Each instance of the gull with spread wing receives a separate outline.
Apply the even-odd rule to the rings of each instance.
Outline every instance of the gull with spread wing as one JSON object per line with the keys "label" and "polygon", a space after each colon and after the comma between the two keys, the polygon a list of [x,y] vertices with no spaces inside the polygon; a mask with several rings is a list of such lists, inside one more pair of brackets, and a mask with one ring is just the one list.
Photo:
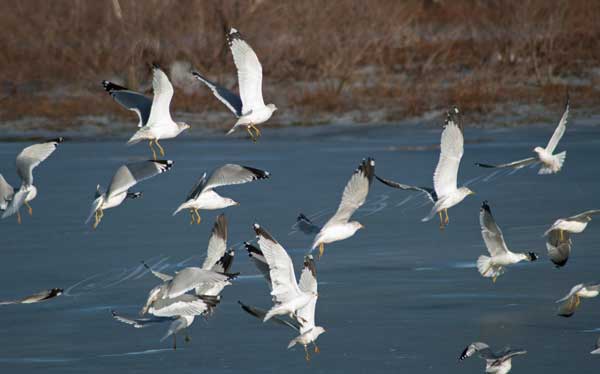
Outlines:
{"label": "gull with spread wing", "polygon": [[562,303],[558,311],[558,315],[564,317],[571,317],[579,306],[582,298],[593,298],[597,296],[600,292],[600,284],[596,283],[588,283],[584,284],[582,283],[574,286],[566,296],[556,301],[556,303]]}
{"label": "gull with spread wing", "polygon": [[478,270],[483,277],[492,277],[493,283],[504,271],[504,267],[520,262],[524,260],[529,261],[536,261],[538,257],[534,252],[520,253],[514,253],[509,250],[505,242],[502,232],[496,223],[492,214],[490,207],[486,201],[484,201],[480,210],[480,224],[483,239],[491,257],[482,255],[477,259],[477,266]]}
{"label": "gull with spread wing", "polygon": [[354,212],[365,203],[373,178],[375,171],[375,160],[369,157],[363,160],[359,166],[354,172],[344,189],[339,207],[334,215],[328,220],[315,237],[311,247],[311,251],[319,246],[319,258],[324,254],[324,245],[352,237],[358,230],[365,227],[358,221],[349,221]]}
{"label": "gull with spread wing", "polygon": [[166,155],[158,140],[174,138],[182,132],[191,127],[187,124],[182,122],[174,122],[171,116],[170,109],[170,105],[174,91],[173,87],[167,76],[156,64],[153,69],[153,79],[152,83],[154,94],[151,104],[148,103],[149,99],[142,95],[107,81],[103,81],[104,87],[116,101],[128,109],[136,112],[141,120],[137,126],[141,128],[128,140],[127,144],[134,144],[147,139],[154,158],[155,161],[157,157],[153,144],[157,146],[161,156]]}
{"label": "gull with spread wing", "polygon": [[[438,213],[440,220],[440,229],[444,229],[449,221],[448,209],[458,204],[469,195],[475,193],[465,186],[457,188],[457,180],[459,167],[464,151],[464,146],[463,127],[459,117],[460,113],[458,108],[454,106],[447,114],[443,131],[441,136],[440,157],[436,168],[433,177],[435,196],[435,202],[428,216],[422,219],[422,221],[429,221]],[[445,213],[445,218],[441,217],[443,212]],[[434,195],[430,193],[432,201]]]}
{"label": "gull with spread wing", "polygon": [[[317,293],[313,288],[306,285],[298,285],[297,282],[292,261],[285,249],[265,230],[257,224],[254,224],[254,229],[257,236],[259,248],[269,268],[269,275],[271,282],[271,293],[274,305],[264,316],[263,321],[267,321],[275,316],[284,315],[288,315],[292,318],[307,323],[308,321],[298,314],[300,310],[306,306],[314,299],[318,297]],[[310,281],[306,277],[300,279],[306,282]]]}
{"label": "gull with spread wing", "polygon": [[185,201],[174,211],[173,216],[185,209],[189,209],[191,219],[190,224],[196,223],[199,224],[201,220],[198,210],[217,210],[232,206],[240,204],[232,199],[220,196],[214,189],[222,186],[242,184],[262,179],[266,179],[270,177],[270,172],[246,166],[234,164],[226,164],[213,170],[209,176],[205,172],[192,188],[187,196]]}
{"label": "gull with spread wing", "polygon": [[[275,316],[271,318],[272,322],[290,327],[301,334],[290,341],[287,349],[291,348],[297,344],[301,344],[304,348],[306,361],[310,361],[310,355],[308,351],[308,345],[313,344],[315,353],[319,353],[320,350],[316,343],[317,338],[326,331],[323,327],[315,325],[315,314],[317,299],[319,297],[315,297],[305,306],[297,311],[297,317],[289,320],[284,317]],[[304,257],[304,266],[300,277],[299,288],[304,292],[318,294],[315,262],[310,254]],[[241,303],[243,302],[238,301],[244,311],[262,320],[266,317],[267,311]],[[247,248],[251,257],[258,262],[257,257],[253,257],[253,254],[263,253],[258,249],[247,243]],[[270,277],[265,277],[271,287],[271,282]],[[263,272],[262,266],[256,264],[260,271]],[[264,265],[268,266],[265,259]]]}
{"label": "gull with spread wing", "polygon": [[88,223],[92,217],[95,217],[93,228],[97,227],[104,215],[104,210],[118,206],[127,198],[135,199],[141,196],[142,192],[128,192],[128,190],[140,182],[165,172],[169,170],[173,164],[173,160],[148,160],[146,161],[134,162],[123,165],[118,169],[112,178],[108,191],[104,192],[101,187],[97,185],[95,197],[90,213],[85,223]]}
{"label": "gull with spread wing", "polygon": [[552,226],[544,233],[545,236],[554,230],[558,231],[562,240],[564,237],[564,231],[571,234],[583,232],[594,215],[600,214],[600,210],[589,210],[567,218],[560,218],[554,222]]}
{"label": "gull with spread wing", "polygon": [[19,211],[22,205],[26,205],[31,216],[33,211],[29,204],[37,195],[37,188],[33,184],[33,169],[50,156],[64,139],[60,137],[55,139],[26,147],[16,156],[16,167],[17,173],[22,182],[19,190],[15,192],[12,186],[0,175],[0,210],[3,210],[2,219],[17,213],[17,220],[20,225],[21,222],[21,216]]}
{"label": "gull with spread wing", "polygon": [[570,100],[567,94],[567,100],[564,112],[557,127],[554,132],[546,147],[535,146],[534,151],[536,156],[504,164],[495,165],[480,163],[476,163],[476,165],[486,168],[507,168],[520,169],[529,165],[539,163],[543,164],[537,174],[553,174],[560,171],[566,158],[566,151],[556,154],[554,152],[559,142],[565,133],[569,111]]}
{"label": "gull with spread wing", "polygon": [[527,353],[527,351],[518,349],[511,349],[507,346],[503,351],[497,352],[493,352],[487,344],[482,342],[475,342],[466,347],[458,359],[461,361],[478,353],[480,358],[484,359],[486,362],[486,366],[485,373],[492,374],[506,374],[512,369],[512,358],[518,355],[523,355]]}
{"label": "gull with spread wing", "polygon": [[237,117],[237,121],[227,134],[231,134],[240,126],[245,126],[254,143],[261,134],[260,130],[255,126],[267,121],[278,108],[273,104],[265,105],[262,92],[262,77],[263,79],[262,67],[255,52],[235,28],[231,28],[227,36],[228,45],[232,53],[238,76],[239,96],[227,89],[209,80],[197,72],[191,72],[195,77],[206,85],[212,91],[216,98],[226,105],[229,110]]}

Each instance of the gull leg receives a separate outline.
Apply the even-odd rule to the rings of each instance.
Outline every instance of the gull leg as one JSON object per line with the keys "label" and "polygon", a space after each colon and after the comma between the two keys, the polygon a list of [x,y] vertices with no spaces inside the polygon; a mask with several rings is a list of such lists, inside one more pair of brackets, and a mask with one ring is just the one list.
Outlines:
{"label": "gull leg", "polygon": [[447,208],[445,209],[444,210],[446,217],[444,223],[446,226],[449,222],[448,208],[447,210]]}
{"label": "gull leg", "polygon": [[576,295],[576,299],[575,308],[577,308],[580,304],[580,297]]}
{"label": "gull leg", "polygon": [[191,221],[190,219],[190,225],[194,224],[195,220],[194,214],[194,210],[192,209],[191,208],[189,212],[190,212]]}
{"label": "gull leg", "polygon": [[21,216],[19,211],[18,210],[16,214],[17,216],[17,220],[18,224],[21,224],[22,223]]}
{"label": "gull leg", "polygon": [[28,202],[26,201],[23,203],[27,206],[28,210],[30,216],[32,216],[32,208]]}
{"label": "gull leg", "polygon": [[314,350],[314,352],[318,354],[320,353],[320,349],[319,348],[313,340]]}
{"label": "gull leg", "polygon": [[495,275],[494,276],[492,279],[493,283],[495,283],[497,279],[497,277],[499,276]]}
{"label": "gull leg", "polygon": [[440,220],[440,230],[444,230],[444,220],[442,216],[442,211],[439,211],[438,213]]}
{"label": "gull leg", "polygon": [[189,343],[191,341],[191,337],[186,333],[185,338],[186,339],[184,339],[186,343]]}
{"label": "gull leg", "polygon": [[251,138],[254,143],[256,142],[256,139],[254,134],[252,133],[251,128],[252,127],[248,126],[246,128],[248,133],[249,133]]}
{"label": "gull leg", "polygon": [[306,345],[304,345],[305,355],[305,360],[308,362],[310,362],[310,355],[309,353]]}
{"label": "gull leg", "polygon": [[560,241],[563,241],[564,239],[564,235],[563,230],[559,230],[560,237]]}
{"label": "gull leg", "polygon": [[319,246],[319,259],[321,258],[324,252],[324,243],[320,243]]}
{"label": "gull leg", "polygon": [[157,159],[155,150],[154,149],[152,145],[152,144],[154,141],[155,140],[150,140],[149,142],[149,146],[152,152],[153,156],[153,160],[156,160]]}
{"label": "gull leg", "polygon": [[201,222],[201,215],[200,217],[198,209],[194,209],[194,210],[196,217],[196,224],[200,224]]}
{"label": "gull leg", "polygon": [[258,128],[253,124],[251,125],[252,129],[256,130],[255,131],[257,136],[257,138],[261,136],[261,132],[259,128]]}
{"label": "gull leg", "polygon": [[155,143],[159,149],[160,154],[164,157],[165,155],[165,153],[163,148],[159,143],[157,138],[156,140],[154,140]]}
{"label": "gull leg", "polygon": [[176,334],[173,334],[173,349],[176,350]]}

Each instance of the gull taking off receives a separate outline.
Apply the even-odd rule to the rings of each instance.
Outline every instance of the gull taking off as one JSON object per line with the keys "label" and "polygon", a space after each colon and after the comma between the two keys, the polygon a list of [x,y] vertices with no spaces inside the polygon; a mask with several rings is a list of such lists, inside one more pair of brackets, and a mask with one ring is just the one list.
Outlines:
{"label": "gull taking off", "polygon": [[64,138],[60,137],[55,139],[26,147],[17,155],[16,162],[17,173],[22,182],[19,190],[15,192],[12,186],[0,175],[0,210],[3,210],[2,219],[17,213],[17,220],[20,225],[21,217],[19,211],[23,204],[27,206],[29,214],[32,215],[32,208],[29,204],[37,195],[37,189],[33,184],[33,169],[50,156],[56,149],[58,145],[63,142]]}
{"label": "gull taking off", "polygon": [[147,139],[153,155],[153,159],[156,160],[157,156],[152,143],[156,144],[161,156],[166,155],[158,140],[174,138],[191,126],[182,122],[174,122],[170,113],[170,103],[172,99],[174,91],[173,87],[167,76],[156,64],[153,69],[153,79],[152,83],[154,95],[151,105],[148,104],[149,99],[142,95],[107,81],[103,81],[103,86],[119,104],[130,110],[135,111],[138,115],[140,120],[138,124],[139,129],[129,140],[126,144],[134,144]]}
{"label": "gull taking off", "polygon": [[564,303],[559,307],[558,314],[560,316],[567,317],[571,317],[579,306],[582,298],[593,298],[599,295],[600,289],[600,284],[596,283],[588,283],[586,284],[578,284],[574,286],[566,296],[556,301],[556,303]]}
{"label": "gull taking off", "polygon": [[513,357],[519,355],[523,355],[528,352],[524,350],[515,350],[508,347],[499,352],[493,352],[487,344],[482,342],[475,342],[466,347],[458,359],[461,361],[472,356],[477,353],[478,353],[480,357],[486,361],[486,366],[485,373],[494,374],[506,374],[511,370]]}
{"label": "gull taking off", "polygon": [[[318,297],[315,287],[307,284],[297,285],[296,278],[292,261],[285,249],[265,230],[257,224],[254,224],[254,228],[258,241],[258,245],[269,268],[269,275],[271,282],[271,293],[274,305],[270,310],[266,312],[263,321],[267,321],[275,316],[284,315],[288,315],[292,318],[303,322],[308,323],[306,319],[298,314],[300,310],[306,306]],[[311,281],[307,276],[300,280],[306,282]]]}
{"label": "gull taking off", "polygon": [[368,195],[369,189],[372,183],[375,170],[375,160],[372,158],[367,158],[362,161],[358,168],[354,171],[343,192],[340,204],[336,212],[326,223],[317,234],[314,239],[311,250],[319,247],[319,258],[324,254],[324,245],[349,238],[353,236],[357,230],[365,227],[357,221],[348,221],[358,208],[364,204]]}
{"label": "gull taking off", "polygon": [[544,233],[545,236],[554,230],[558,230],[562,240],[564,237],[564,232],[572,233],[579,233],[583,232],[594,215],[600,214],[600,210],[589,210],[582,213],[566,218],[561,218],[555,221],[551,227]]}
{"label": "gull taking off", "polygon": [[554,152],[560,140],[563,136],[566,129],[567,121],[569,113],[569,99],[567,95],[567,101],[565,106],[565,110],[557,127],[547,145],[545,148],[538,146],[534,148],[535,156],[528,158],[504,164],[495,165],[479,163],[475,165],[486,168],[507,168],[520,169],[528,165],[539,163],[543,164],[537,174],[553,174],[560,171],[566,158],[566,151],[556,154]]}
{"label": "gull taking off", "polygon": [[484,201],[480,210],[480,224],[483,239],[491,257],[481,255],[477,261],[477,268],[481,275],[485,277],[492,277],[493,283],[504,271],[504,267],[514,264],[524,260],[531,261],[535,261],[538,257],[535,253],[531,252],[525,253],[514,253],[509,250],[504,240],[502,232],[496,223],[491,212],[490,206]]}
{"label": "gull taking off", "polygon": [[[464,152],[464,145],[463,128],[459,118],[460,113],[458,108],[454,106],[447,114],[443,131],[441,137],[440,156],[433,178],[435,194],[435,202],[428,216],[422,219],[423,222],[431,220],[438,213],[440,220],[440,229],[444,229],[449,221],[448,209],[458,204],[469,195],[475,193],[466,187],[457,188],[457,179],[460,162]],[[431,199],[433,200],[433,194],[429,193]],[[441,217],[443,212],[445,213],[445,218]]]}
{"label": "gull taking off", "polygon": [[232,28],[227,36],[227,42],[233,56],[234,61],[238,74],[239,96],[227,89],[209,80],[201,75],[197,72],[191,72],[195,77],[206,85],[220,101],[228,107],[238,119],[234,125],[227,133],[227,135],[231,134],[240,126],[245,126],[251,138],[255,143],[261,133],[256,125],[266,122],[277,108],[274,104],[265,105],[262,92],[262,67],[255,52],[235,28]]}
{"label": "gull taking off", "polygon": [[137,198],[141,196],[141,192],[128,193],[128,190],[140,182],[167,171],[173,166],[173,160],[148,160],[145,161],[129,163],[121,166],[114,175],[112,179],[107,192],[104,192],[98,184],[97,187],[94,202],[93,200],[91,211],[85,223],[88,223],[92,217],[95,217],[93,228],[97,227],[104,215],[104,210],[118,206],[127,198]]}
{"label": "gull taking off", "polygon": [[[317,299],[316,296],[305,306],[297,311],[298,318],[289,320],[284,317],[275,316],[270,319],[275,323],[288,326],[301,334],[290,341],[288,345],[288,349],[298,344],[303,345],[305,353],[305,360],[310,361],[310,355],[308,349],[308,345],[313,344],[315,353],[321,352],[316,344],[317,337],[326,331],[324,328],[319,326],[315,326],[315,314]],[[299,287],[304,292],[317,294],[317,288],[316,267],[311,254],[304,257],[304,267],[301,273]],[[238,301],[243,310],[261,320],[265,318],[267,311],[258,308],[243,304],[242,302]],[[254,248],[250,245],[246,245],[252,258],[252,252],[249,247]],[[267,278],[270,287],[270,278]],[[255,248],[254,249],[259,252],[261,251]]]}
{"label": "gull taking off", "polygon": [[213,190],[215,188],[230,185],[242,184],[261,179],[266,179],[270,177],[270,172],[250,167],[233,164],[226,164],[212,171],[209,176],[205,172],[192,188],[185,200],[174,212],[173,217],[182,210],[189,209],[191,219],[190,224],[202,222],[198,210],[217,210],[232,206],[240,204],[232,199],[223,197]]}

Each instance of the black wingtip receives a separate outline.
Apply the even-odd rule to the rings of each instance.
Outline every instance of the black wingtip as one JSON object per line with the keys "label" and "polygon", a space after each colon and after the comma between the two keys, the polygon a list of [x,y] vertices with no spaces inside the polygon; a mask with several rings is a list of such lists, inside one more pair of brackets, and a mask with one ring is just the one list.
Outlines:
{"label": "black wingtip", "polygon": [[148,161],[156,163],[162,165],[162,172],[170,170],[173,166],[174,165],[174,161],[172,160],[148,160]]}
{"label": "black wingtip", "polygon": [[277,242],[276,241],[267,231],[262,228],[259,224],[255,223],[254,226],[254,230],[257,236],[262,237],[273,242]]}
{"label": "black wingtip", "polygon": [[458,359],[460,361],[461,361],[467,358],[467,352],[469,348],[468,345],[462,352]]}
{"label": "black wingtip", "polygon": [[64,137],[59,137],[49,140],[49,142],[53,142],[59,144],[65,141]]}
{"label": "black wingtip", "polygon": [[157,69],[162,70],[159,63],[157,62],[152,62],[152,64],[151,64],[153,69]]}
{"label": "black wingtip", "polygon": [[253,180],[266,179],[270,178],[270,172],[263,170],[247,166],[241,166],[245,169],[253,173],[253,177],[254,176]]}
{"label": "black wingtip", "polygon": [[532,262],[537,260],[538,258],[539,260],[539,255],[535,254],[537,253],[532,252],[528,252],[528,256],[530,260],[531,262],[532,260]]}
{"label": "black wingtip", "polygon": [[368,180],[370,185],[371,182],[372,183],[373,178],[375,174],[375,162],[374,158],[370,157],[365,158],[367,159],[363,159],[361,163],[357,169],[357,172],[361,172]]}
{"label": "black wingtip", "polygon": [[459,106],[453,105],[446,113],[446,118],[444,123],[444,127],[448,125],[451,122],[455,123],[457,126],[461,127],[461,124],[459,120],[459,117],[461,113],[458,107]]}
{"label": "black wingtip", "polygon": [[235,39],[239,39],[242,40],[242,37],[240,32],[235,28],[231,27],[229,31],[226,36],[228,45],[231,47],[233,42]]}
{"label": "black wingtip", "polygon": [[312,222],[307,216],[302,213],[299,213],[299,214],[296,221],[298,222],[299,221],[305,221],[309,223],[313,223]]}
{"label": "black wingtip", "polygon": [[491,209],[489,205],[487,200],[484,200],[482,203],[481,209],[486,211],[491,214]]}
{"label": "black wingtip", "polygon": [[248,242],[244,242],[245,249],[247,250],[250,257],[252,257],[252,253],[263,256],[263,254],[261,250],[259,248]]}
{"label": "black wingtip", "polygon": [[107,92],[111,93],[115,91],[128,90],[128,88],[121,86],[109,81],[103,79],[102,84],[104,88]]}

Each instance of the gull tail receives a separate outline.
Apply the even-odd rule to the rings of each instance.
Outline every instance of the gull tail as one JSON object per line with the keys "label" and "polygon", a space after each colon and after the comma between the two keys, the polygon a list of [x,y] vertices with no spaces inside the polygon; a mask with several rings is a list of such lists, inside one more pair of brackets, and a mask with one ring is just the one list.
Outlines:
{"label": "gull tail", "polygon": [[127,145],[132,145],[137,143],[143,140],[149,139],[148,135],[148,131],[146,127],[142,127],[127,141]]}
{"label": "gull tail", "polygon": [[186,203],[185,201],[184,203],[183,203],[173,212],[172,216],[174,216],[180,212],[182,210],[187,208]]}
{"label": "gull tail", "polygon": [[[85,219],[85,224],[88,224],[96,212],[102,205],[104,201],[104,197],[103,193],[102,193],[99,185],[98,184],[97,189],[96,197],[92,204],[92,207],[88,216],[86,220]],[[101,195],[97,197],[98,193],[101,193]]]}
{"label": "gull tail", "polygon": [[421,219],[421,222],[426,222],[432,219],[437,213],[437,204],[433,206],[429,214],[425,217]]}
{"label": "gull tail", "polygon": [[550,166],[550,167],[546,166],[542,166],[539,171],[538,174],[543,175],[556,173],[561,170],[563,165],[566,158],[566,151],[564,151],[560,153],[555,155],[556,164]]}
{"label": "gull tail", "polygon": [[501,271],[493,266],[492,266],[490,257],[482,255],[478,258],[477,263],[477,268],[479,272],[483,277],[488,277],[486,278],[498,276],[501,274]]}
{"label": "gull tail", "polygon": [[293,339],[289,342],[289,343],[287,347],[287,349],[289,349],[293,347],[297,344],[298,340],[298,337],[297,337]]}

